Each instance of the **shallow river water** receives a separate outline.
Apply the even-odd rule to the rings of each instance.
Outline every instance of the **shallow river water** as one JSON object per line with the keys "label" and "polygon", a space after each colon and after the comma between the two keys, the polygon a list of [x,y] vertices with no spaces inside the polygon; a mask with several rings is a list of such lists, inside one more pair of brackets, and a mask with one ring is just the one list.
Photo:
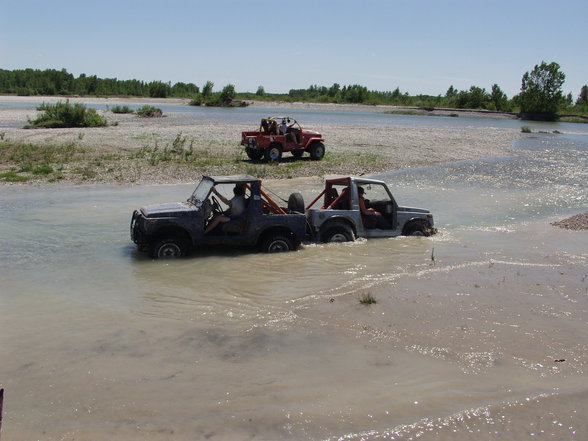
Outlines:
{"label": "shallow river water", "polygon": [[[510,156],[398,171],[377,176],[390,184],[400,204],[431,208],[440,231],[435,237],[362,240],[349,244],[307,245],[296,252],[274,255],[240,252],[201,253],[179,261],[152,261],[136,251],[129,238],[128,225],[132,210],[145,204],[187,199],[194,186],[89,186],[3,187],[0,196],[0,387],[5,388],[3,435],[7,440],[197,440],[375,440],[379,439],[464,440],[533,439],[588,440],[588,233],[555,228],[548,223],[588,209],[588,136],[536,134],[516,142]],[[268,182],[267,187],[284,196],[299,190],[308,202],[321,188],[320,179]],[[358,299],[369,292],[378,302],[364,307]]]}

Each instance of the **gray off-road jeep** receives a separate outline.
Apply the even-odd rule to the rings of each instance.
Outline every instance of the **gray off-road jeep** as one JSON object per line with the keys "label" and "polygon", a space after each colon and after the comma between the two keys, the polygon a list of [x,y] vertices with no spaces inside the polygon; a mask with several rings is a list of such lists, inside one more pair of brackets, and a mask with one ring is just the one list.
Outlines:
{"label": "gray off-road jeep", "polygon": [[[141,250],[148,251],[153,258],[186,256],[192,249],[216,246],[256,246],[265,252],[287,251],[296,249],[305,237],[306,223],[304,212],[304,204],[299,194],[295,193],[290,196],[287,207],[279,207],[262,189],[260,180],[251,176],[242,175],[218,177],[203,176],[193,193],[187,201],[146,206],[134,211],[130,227],[131,238]],[[232,191],[235,186],[243,186],[245,190],[245,213],[241,216],[219,224],[215,229],[205,235],[205,230],[215,216],[224,214],[221,204],[212,192],[213,187],[228,199],[232,198]]]}
{"label": "gray off-road jeep", "polygon": [[[358,177],[345,177],[326,180],[324,189],[306,209],[307,219],[311,229],[312,238],[316,241],[327,242],[337,242],[352,241],[357,237],[373,238],[378,237],[393,237],[401,235],[409,235],[428,236],[437,232],[434,226],[433,216],[429,210],[423,209],[398,206],[392,194],[386,184],[382,181]],[[370,215],[362,214],[360,202],[370,211]]]}

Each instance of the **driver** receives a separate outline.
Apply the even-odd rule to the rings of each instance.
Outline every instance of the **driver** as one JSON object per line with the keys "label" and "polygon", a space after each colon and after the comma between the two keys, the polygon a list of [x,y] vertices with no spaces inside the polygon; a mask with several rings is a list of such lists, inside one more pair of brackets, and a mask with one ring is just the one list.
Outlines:
{"label": "driver", "polygon": [[234,197],[229,200],[219,193],[215,186],[212,188],[212,192],[222,200],[229,208],[228,215],[226,213],[215,215],[210,223],[204,231],[204,235],[208,233],[218,226],[221,223],[229,222],[242,216],[245,212],[246,202],[245,197],[245,187],[242,185],[236,185],[233,189]]}
{"label": "driver", "polygon": [[286,124],[291,122],[289,118],[286,122],[286,119],[283,119],[279,127],[279,132],[280,134],[288,137],[288,135],[293,143],[298,144],[297,140],[296,139],[295,129],[292,127],[296,124],[293,122],[289,125]]}

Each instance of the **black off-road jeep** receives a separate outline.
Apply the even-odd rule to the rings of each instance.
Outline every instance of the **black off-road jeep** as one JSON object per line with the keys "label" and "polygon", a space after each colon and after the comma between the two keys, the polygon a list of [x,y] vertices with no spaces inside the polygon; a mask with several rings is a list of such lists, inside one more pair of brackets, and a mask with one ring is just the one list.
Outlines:
{"label": "black off-road jeep", "polygon": [[[261,180],[247,175],[217,177],[204,176],[193,193],[187,201],[146,206],[134,211],[130,227],[131,238],[141,250],[149,251],[152,258],[173,257],[186,256],[192,249],[214,246],[256,246],[265,252],[287,251],[296,249],[305,237],[306,221],[302,197],[297,193],[291,194],[287,207],[280,207],[261,189]],[[244,186],[246,190],[246,205],[245,214],[238,218],[220,224],[206,235],[204,232],[214,216],[224,214],[221,205],[212,192],[213,187],[230,199],[234,185]]]}

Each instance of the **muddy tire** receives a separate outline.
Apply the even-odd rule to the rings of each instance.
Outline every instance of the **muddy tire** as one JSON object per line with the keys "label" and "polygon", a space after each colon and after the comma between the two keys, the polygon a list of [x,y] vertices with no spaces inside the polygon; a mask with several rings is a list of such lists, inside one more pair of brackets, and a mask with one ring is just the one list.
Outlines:
{"label": "muddy tire", "polygon": [[246,149],[246,153],[249,158],[254,161],[259,161],[263,156],[263,152],[257,149],[252,149],[254,148],[247,147]]}
{"label": "muddy tire", "polygon": [[430,236],[430,234],[429,230],[424,224],[420,223],[413,223],[408,226],[406,230],[406,236],[412,236],[421,237]]}
{"label": "muddy tire", "polygon": [[312,160],[320,160],[324,157],[325,151],[325,147],[323,143],[319,141],[314,141],[310,148],[310,156]]}
{"label": "muddy tire", "polygon": [[355,240],[355,236],[352,229],[347,225],[342,224],[338,223],[340,224],[330,226],[326,228],[324,232],[322,232],[320,237],[322,242],[326,243],[335,242],[349,242]]}
{"label": "muddy tire", "polygon": [[167,259],[184,257],[187,253],[188,249],[186,243],[178,237],[164,237],[164,238],[157,240],[153,245],[150,250],[150,256],[154,259],[159,259],[163,258]]}
{"label": "muddy tire", "polygon": [[264,154],[266,161],[270,162],[274,161],[278,161],[281,159],[282,155],[282,148],[280,144],[275,143],[271,145],[265,150]]}
{"label": "muddy tire", "polygon": [[295,246],[291,238],[286,235],[282,234],[273,234],[266,237],[262,242],[261,246],[261,250],[266,253],[271,253],[291,251],[295,249]]}

